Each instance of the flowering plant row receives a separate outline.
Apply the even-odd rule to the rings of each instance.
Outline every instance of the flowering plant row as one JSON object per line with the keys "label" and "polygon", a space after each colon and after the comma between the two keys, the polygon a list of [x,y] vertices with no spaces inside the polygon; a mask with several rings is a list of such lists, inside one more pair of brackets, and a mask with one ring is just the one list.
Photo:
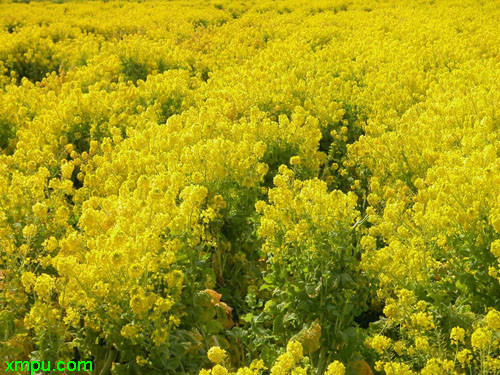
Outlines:
{"label": "flowering plant row", "polygon": [[444,375],[500,374],[500,47],[497,0],[366,0],[188,1],[103,2],[57,0],[53,2],[0,2],[0,358],[11,361],[92,361],[94,374],[307,375]]}

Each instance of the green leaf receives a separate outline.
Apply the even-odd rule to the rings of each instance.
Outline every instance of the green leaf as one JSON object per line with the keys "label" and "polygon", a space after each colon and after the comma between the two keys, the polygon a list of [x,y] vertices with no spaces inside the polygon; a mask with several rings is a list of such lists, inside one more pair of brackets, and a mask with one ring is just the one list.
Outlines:
{"label": "green leaf", "polygon": [[273,285],[269,284],[263,284],[259,289],[259,291],[268,290],[273,290],[275,287]]}
{"label": "green leaf", "polygon": [[255,316],[251,313],[249,313],[245,314],[245,315],[241,317],[241,321],[242,320],[248,323],[251,323],[254,317]]}
{"label": "green leaf", "polygon": [[217,321],[213,320],[207,322],[205,326],[206,329],[208,334],[214,334],[222,331],[223,329],[223,327],[221,323]]}

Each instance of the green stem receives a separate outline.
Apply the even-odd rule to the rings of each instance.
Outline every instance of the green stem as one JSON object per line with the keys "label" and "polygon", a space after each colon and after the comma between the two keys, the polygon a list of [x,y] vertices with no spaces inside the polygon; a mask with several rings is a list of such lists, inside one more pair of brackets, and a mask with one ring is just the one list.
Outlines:
{"label": "green stem", "polygon": [[101,370],[99,373],[99,375],[105,375],[109,374],[109,371],[113,362],[116,357],[117,352],[110,348],[106,355],[105,360],[105,361]]}
{"label": "green stem", "polygon": [[326,356],[325,358],[326,352],[326,347],[322,346],[320,351],[318,365],[317,371],[317,375],[321,375],[323,374],[326,363]]}

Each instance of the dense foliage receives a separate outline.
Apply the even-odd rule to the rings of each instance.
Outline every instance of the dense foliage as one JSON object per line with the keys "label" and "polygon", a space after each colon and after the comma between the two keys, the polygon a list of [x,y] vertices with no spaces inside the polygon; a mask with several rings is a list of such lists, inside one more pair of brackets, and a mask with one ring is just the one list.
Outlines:
{"label": "dense foliage", "polygon": [[231,1],[227,0],[141,1],[0,3],[0,359],[5,360],[93,360],[96,374],[305,375],[389,375],[500,374],[500,37],[500,4],[495,0],[319,0]]}

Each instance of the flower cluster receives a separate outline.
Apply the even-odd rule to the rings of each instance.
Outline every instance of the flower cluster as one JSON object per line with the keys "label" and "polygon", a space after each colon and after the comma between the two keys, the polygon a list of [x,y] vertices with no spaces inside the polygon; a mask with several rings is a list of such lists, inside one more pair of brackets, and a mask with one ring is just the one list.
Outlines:
{"label": "flower cluster", "polygon": [[[269,370],[269,375],[311,375],[316,372],[310,365],[309,358],[303,356],[303,347],[298,341],[289,341],[285,352],[279,355],[274,363]],[[217,364],[210,369],[204,369],[200,370],[199,375],[262,375],[267,369],[264,365],[262,360],[256,359],[249,366],[239,368],[235,371],[231,371],[219,364]],[[336,359],[329,364],[324,375],[346,375],[346,369],[344,365]],[[208,355],[210,360],[215,363],[219,363],[210,358],[216,353],[221,353],[221,348],[214,347],[209,350]]]}
{"label": "flower cluster", "polygon": [[497,0],[384,0],[223,0],[104,2],[54,0],[36,1],[0,1],[0,333],[0,358],[10,361],[92,358],[99,374],[322,375],[367,375],[500,374],[500,89],[500,56],[499,9]]}

